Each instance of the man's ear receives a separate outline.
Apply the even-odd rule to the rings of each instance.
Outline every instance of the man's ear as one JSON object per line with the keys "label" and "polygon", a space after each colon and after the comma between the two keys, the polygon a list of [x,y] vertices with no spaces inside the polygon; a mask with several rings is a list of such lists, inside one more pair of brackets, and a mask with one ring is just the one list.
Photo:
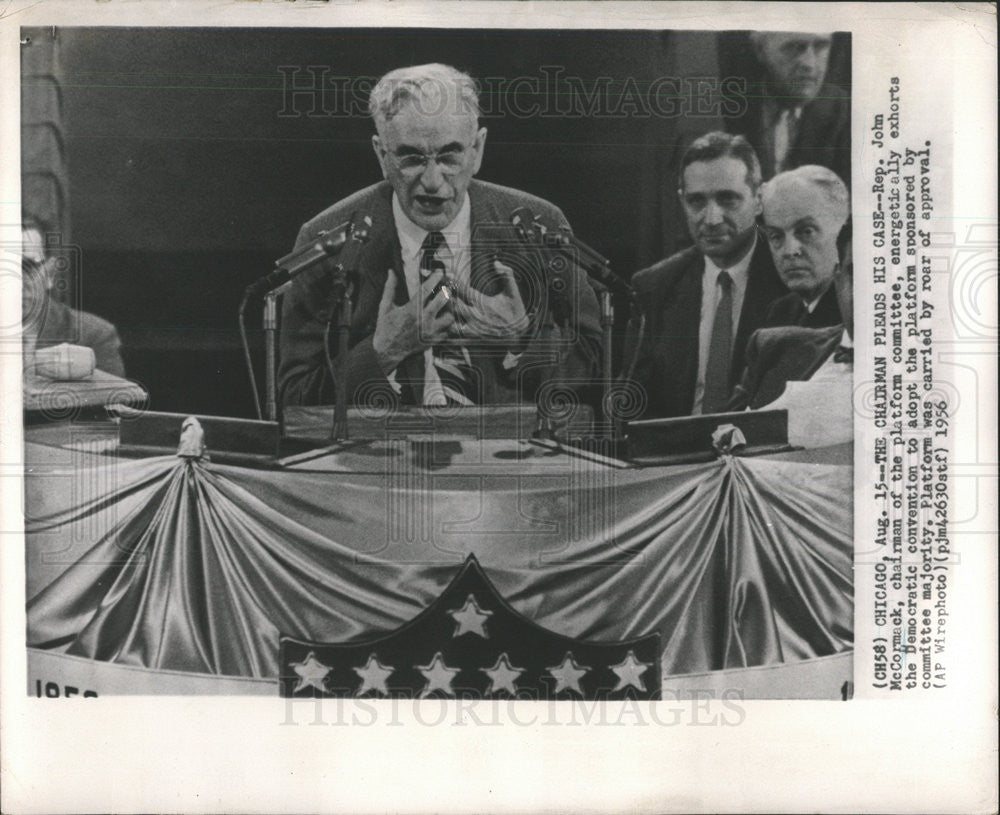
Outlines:
{"label": "man's ear", "polygon": [[484,154],[487,135],[487,128],[483,127],[478,130],[475,141],[475,152],[476,152],[473,175],[477,174],[481,166]]}
{"label": "man's ear", "polygon": [[386,152],[381,143],[380,137],[377,134],[372,136],[372,145],[377,159],[381,168],[384,179],[388,179],[388,174]]}

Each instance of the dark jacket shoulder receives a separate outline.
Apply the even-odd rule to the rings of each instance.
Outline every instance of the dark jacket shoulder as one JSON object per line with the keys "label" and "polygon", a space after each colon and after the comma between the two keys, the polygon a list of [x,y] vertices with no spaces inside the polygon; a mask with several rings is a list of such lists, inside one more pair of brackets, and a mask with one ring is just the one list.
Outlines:
{"label": "dark jacket shoulder", "polygon": [[331,229],[349,220],[355,212],[368,213],[391,210],[392,187],[386,181],[382,181],[356,192],[333,204],[304,223],[299,232],[297,244],[316,235],[320,232]]}
{"label": "dark jacket shoulder", "polygon": [[703,258],[698,249],[692,246],[634,273],[631,283],[641,304],[644,297],[649,297],[669,291],[680,279],[693,270],[700,271]]}
{"label": "dark jacket shoulder", "polygon": [[823,345],[840,338],[843,332],[843,324],[821,328],[812,328],[796,326],[780,326],[757,329],[751,336],[747,346],[761,355],[778,352],[789,346],[799,346],[804,344]]}

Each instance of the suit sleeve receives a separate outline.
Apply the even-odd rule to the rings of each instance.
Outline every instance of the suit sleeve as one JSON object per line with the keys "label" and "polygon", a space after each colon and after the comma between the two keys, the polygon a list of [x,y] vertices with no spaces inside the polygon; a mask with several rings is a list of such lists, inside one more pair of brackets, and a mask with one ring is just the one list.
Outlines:
{"label": "suit sleeve", "polygon": [[[330,315],[331,272],[328,261],[296,277],[283,298],[279,348],[279,398],[283,405],[310,405],[333,404],[336,398],[334,381],[327,363],[325,348],[327,327]],[[372,333],[367,331],[358,338],[352,327],[351,345],[347,361],[347,380],[358,384],[386,378],[379,365],[372,344]],[[300,232],[295,245],[296,251],[311,238],[306,225]],[[337,348],[331,347],[331,356],[335,358]]]}
{"label": "suit sleeve", "polygon": [[97,369],[116,376],[125,377],[125,368],[121,354],[121,342],[116,329],[110,322],[89,314],[85,314],[80,316],[84,322],[85,331],[82,335],[83,344],[93,350],[95,355],[95,364]]}
{"label": "suit sleeve", "polygon": [[753,333],[747,343],[745,354],[746,365],[739,382],[736,386],[730,399],[726,406],[726,411],[742,411],[750,408],[754,401],[759,384],[761,373],[761,351],[760,346],[761,334],[759,330]]}

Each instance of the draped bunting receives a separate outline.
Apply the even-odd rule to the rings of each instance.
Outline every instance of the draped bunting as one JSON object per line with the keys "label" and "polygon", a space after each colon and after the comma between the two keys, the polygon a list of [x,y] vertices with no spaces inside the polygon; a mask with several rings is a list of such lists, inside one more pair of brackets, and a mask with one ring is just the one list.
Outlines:
{"label": "draped bunting", "polygon": [[355,639],[394,629],[432,603],[471,552],[513,608],[556,633],[595,640],[620,640],[660,631],[663,675],[794,661],[843,651],[852,647],[852,475],[850,466],[732,458],[682,467],[620,470],[563,456],[537,465],[525,461],[506,469],[437,464],[423,456],[406,468],[407,442],[368,451],[378,466],[346,472],[252,470],[169,456],[115,463],[113,479],[60,467],[27,480],[28,645],[73,655],[151,668],[264,678],[278,677],[278,633],[322,643]]}

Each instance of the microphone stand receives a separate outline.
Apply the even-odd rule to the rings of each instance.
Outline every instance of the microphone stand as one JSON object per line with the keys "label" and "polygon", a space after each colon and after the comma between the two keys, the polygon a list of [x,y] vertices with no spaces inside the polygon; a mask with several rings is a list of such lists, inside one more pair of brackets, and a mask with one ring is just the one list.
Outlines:
{"label": "microphone stand", "polygon": [[612,352],[613,334],[615,315],[612,292],[605,286],[595,283],[594,287],[598,295],[602,336],[602,384],[601,388],[602,396],[601,401],[602,413],[604,420],[603,435],[608,438],[615,438],[614,420],[609,398],[612,381],[613,356]]}
{"label": "microphone stand", "polygon": [[[339,266],[334,276],[330,302],[330,327],[337,337],[337,356],[334,374],[335,400],[334,414],[330,438],[331,442],[345,441],[349,439],[348,422],[348,384],[346,380],[347,364],[347,357],[349,349],[349,334],[353,308],[352,297],[353,288],[348,280],[348,271]],[[327,354],[330,359],[330,330],[327,334]]]}
{"label": "microphone stand", "polygon": [[[568,320],[568,305],[565,292],[567,287],[563,275],[568,265],[563,257],[554,253],[547,263],[546,276],[549,301],[549,311],[552,316],[552,321],[556,327],[565,332]],[[533,437],[554,440],[556,436],[550,409],[539,398],[536,405],[536,425]],[[545,367],[547,374],[544,380],[548,382],[556,381],[558,354],[552,351],[549,356],[549,362]],[[546,320],[542,330],[543,349],[551,347],[551,328]]]}
{"label": "microphone stand", "polygon": [[266,378],[265,389],[266,419],[280,422],[277,394],[277,359],[278,299],[284,287],[277,288],[265,294],[263,312],[263,327],[265,346],[265,374]]}
{"label": "microphone stand", "polygon": [[[566,299],[557,289],[566,289],[565,280],[559,280],[556,263],[565,268],[568,261],[580,267],[585,273],[599,300],[600,321],[602,332],[601,379],[601,413],[604,420],[601,435],[612,438],[616,435],[609,396],[612,383],[613,359],[613,330],[615,318],[612,289],[634,298],[632,287],[612,272],[610,261],[579,239],[566,227],[550,230],[527,208],[520,208],[513,213],[511,220],[522,242],[533,242],[554,252],[554,257],[549,262],[548,284],[555,308],[556,298]],[[544,428],[541,417],[535,434],[552,436],[551,420],[546,417]],[[564,327],[567,316],[564,312],[559,323]],[[563,284],[557,288],[556,281]],[[561,303],[563,313],[566,307]]]}
{"label": "microphone stand", "polygon": [[[325,352],[330,372],[334,379],[335,397],[334,413],[330,437],[332,443],[345,441],[349,438],[348,421],[348,404],[349,384],[347,380],[347,362],[355,286],[354,277],[357,271],[361,249],[367,243],[372,222],[370,216],[358,217],[352,216],[350,237],[333,272],[330,297],[330,314],[325,335]],[[337,354],[336,365],[332,361],[330,333],[335,333],[337,338]]]}

